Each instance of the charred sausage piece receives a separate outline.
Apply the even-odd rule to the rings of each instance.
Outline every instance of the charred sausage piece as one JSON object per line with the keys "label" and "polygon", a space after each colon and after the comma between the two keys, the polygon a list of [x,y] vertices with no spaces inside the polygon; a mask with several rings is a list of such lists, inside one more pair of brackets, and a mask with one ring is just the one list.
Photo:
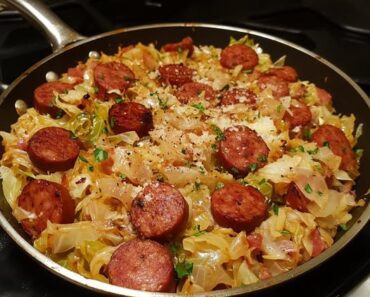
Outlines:
{"label": "charred sausage piece", "polygon": [[213,192],[211,199],[211,208],[212,214],[215,220],[220,226],[231,228],[237,232],[244,230],[251,232],[267,217],[267,208],[268,206],[263,195],[255,188],[251,186],[244,186],[238,183],[227,183],[224,187]]}
{"label": "charred sausage piece", "polygon": [[175,92],[175,95],[180,102],[186,104],[193,101],[197,101],[200,97],[203,93],[205,99],[209,101],[213,101],[215,98],[215,91],[209,86],[205,84],[201,83],[194,82],[190,82],[183,85]]}
{"label": "charred sausage piece", "polygon": [[263,75],[258,79],[257,84],[261,91],[267,88],[271,88],[272,94],[276,99],[289,95],[289,89],[288,82],[280,77],[267,75]]}
{"label": "charred sausage piece", "polygon": [[191,37],[184,37],[180,42],[174,43],[170,43],[163,46],[163,50],[167,52],[183,52],[184,50],[188,50],[188,56],[189,58],[192,54],[194,50],[193,41]]}
{"label": "charred sausage piece", "polygon": [[131,211],[131,221],[139,234],[142,238],[158,239],[159,240],[172,238],[178,235],[185,228],[188,218],[189,211],[187,203],[180,192],[170,184],[157,182],[147,185],[144,189],[132,202]]}
{"label": "charred sausage piece", "polygon": [[256,52],[251,48],[245,45],[239,44],[228,46],[222,50],[221,55],[220,62],[222,66],[226,68],[231,69],[238,65],[242,65],[244,69],[249,70],[254,68],[258,63],[258,56]]}
{"label": "charred sausage piece", "polygon": [[108,265],[108,277],[111,284],[132,289],[154,292],[173,292],[175,287],[175,282],[172,258],[169,251],[165,247],[158,243],[150,240],[140,240],[136,239],[127,242],[123,244],[114,252]]}
{"label": "charred sausage piece", "polygon": [[66,188],[57,183],[44,180],[31,180],[23,189],[18,199],[18,206],[31,213],[34,217],[22,220],[21,223],[24,230],[35,240],[47,226],[47,221],[58,224],[63,223],[72,223],[74,220],[74,213],[75,205],[74,201],[70,196]]}
{"label": "charred sausage piece", "polygon": [[319,255],[325,250],[329,247],[328,246],[326,242],[322,239],[319,231],[317,227],[316,229],[311,232],[310,237],[313,247],[311,256],[314,257],[318,256]]}
{"label": "charred sausage piece", "polygon": [[226,92],[222,95],[221,101],[221,105],[230,105],[234,104],[243,103],[247,105],[254,106],[256,102],[256,94],[251,91],[247,89],[243,88],[235,88],[232,90],[230,90]]}
{"label": "charred sausage piece", "polygon": [[84,65],[79,65],[73,68],[68,68],[68,73],[67,71],[68,76],[72,77],[74,78],[76,83],[80,83],[83,82],[84,70],[85,72],[86,66]]}
{"label": "charred sausage piece", "polygon": [[161,82],[165,84],[175,85],[176,86],[180,86],[186,83],[192,82],[193,70],[189,68],[186,66],[179,64],[170,64],[159,67],[159,71],[161,76]]}
{"label": "charred sausage piece", "polygon": [[290,129],[292,129],[299,126],[304,126],[310,123],[312,119],[312,115],[310,110],[308,106],[303,103],[295,103],[297,104],[289,106],[289,111],[286,111],[284,115],[283,120],[288,124]]}
{"label": "charred sausage piece", "polygon": [[260,168],[266,165],[269,152],[269,149],[263,139],[253,130],[244,126],[236,126],[228,128],[224,132],[224,139],[220,141],[217,155],[217,159],[223,167],[235,176],[240,177],[244,176],[249,172]]}
{"label": "charred sausage piece", "polygon": [[122,92],[126,91],[132,84],[135,78],[134,73],[125,65],[121,63],[117,62],[110,62],[105,64],[101,63],[97,64],[94,70],[94,79],[95,83],[99,89],[100,92],[105,92],[111,90],[117,89]]}
{"label": "charred sausage piece", "polygon": [[139,137],[146,136],[151,129],[153,129],[153,122],[151,110],[147,108],[143,105],[139,103],[133,102],[123,102],[125,103],[115,104],[110,108],[109,113],[109,122],[112,130],[117,134],[130,131],[136,131]]}
{"label": "charred sausage piece", "polygon": [[36,110],[41,114],[48,114],[55,119],[62,110],[52,104],[55,97],[55,93],[62,94],[72,89],[73,89],[73,85],[65,83],[58,81],[51,82],[45,83],[41,85],[34,90],[34,105]]}
{"label": "charred sausage piece", "polygon": [[266,74],[279,77],[280,78],[286,81],[291,82],[296,82],[298,79],[298,75],[295,69],[289,66],[281,66],[283,67],[278,67],[269,69]]}
{"label": "charred sausage piece", "polygon": [[310,201],[311,200],[307,199],[294,182],[290,182],[287,192],[283,197],[287,205],[294,209],[298,210],[302,212],[308,212],[307,207],[307,206]]}
{"label": "charred sausage piece", "polygon": [[358,175],[358,165],[355,154],[353,151],[349,142],[343,131],[336,127],[331,125],[323,125],[318,128],[312,135],[312,141],[317,143],[320,147],[324,146],[328,146],[332,151],[336,155],[342,157],[340,168],[348,172],[353,175]]}
{"label": "charred sausage piece", "polygon": [[35,166],[45,171],[53,172],[58,171],[64,171],[72,168],[79,154],[80,148],[77,140],[71,138],[71,132],[62,128],[56,127],[47,127],[39,130],[31,137],[28,143],[28,154],[30,159]]}
{"label": "charred sausage piece", "polygon": [[330,105],[332,102],[332,95],[324,89],[316,87],[316,89],[317,95],[319,99],[320,105]]}

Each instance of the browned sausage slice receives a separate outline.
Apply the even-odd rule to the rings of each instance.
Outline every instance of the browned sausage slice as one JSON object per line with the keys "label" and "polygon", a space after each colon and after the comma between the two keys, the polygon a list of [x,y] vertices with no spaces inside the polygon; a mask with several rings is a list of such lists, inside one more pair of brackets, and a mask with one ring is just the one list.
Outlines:
{"label": "browned sausage slice", "polygon": [[319,99],[320,105],[330,105],[332,102],[332,95],[324,89],[316,87],[317,94]]}
{"label": "browned sausage slice", "polygon": [[221,105],[230,105],[234,104],[243,103],[247,105],[254,106],[256,102],[256,94],[251,91],[247,89],[243,88],[235,88],[232,90],[230,90],[226,92],[222,95],[221,101]]}
{"label": "browned sausage slice", "polygon": [[294,209],[298,210],[302,212],[307,212],[307,206],[310,201],[311,200],[307,199],[293,181],[289,185],[287,192],[284,196],[284,199],[287,205]]}
{"label": "browned sausage slice", "polygon": [[331,125],[321,125],[312,135],[312,141],[317,143],[320,147],[324,146],[328,146],[332,151],[336,155],[342,157],[340,168],[348,172],[353,175],[358,175],[358,165],[356,157],[347,138],[343,132],[343,131],[336,127]]}
{"label": "browned sausage slice", "polygon": [[253,69],[258,63],[258,56],[256,52],[251,48],[245,45],[236,44],[234,45],[228,46],[222,50],[221,55],[220,62],[222,66],[226,68],[231,69],[238,65],[242,65],[244,69]]}
{"label": "browned sausage slice", "polygon": [[41,114],[50,114],[51,117],[56,118],[61,111],[62,110],[52,104],[55,97],[55,93],[62,94],[72,89],[73,85],[65,83],[58,81],[53,81],[55,82],[50,82],[42,84],[34,90],[34,105],[36,110]]}
{"label": "browned sausage slice", "polygon": [[224,187],[213,192],[211,199],[211,211],[216,222],[223,227],[229,227],[238,232],[245,230],[249,232],[253,231],[267,216],[267,204],[263,195],[255,188],[251,186],[244,186],[238,183],[227,183]]}
{"label": "browned sausage slice", "polygon": [[103,91],[105,92],[109,90],[117,89],[123,92],[132,85],[135,78],[134,73],[125,65],[121,63],[117,62],[110,62],[105,64],[101,63],[97,64],[94,70],[94,78],[95,84],[99,87],[99,91]]}
{"label": "browned sausage slice", "polygon": [[269,149],[263,139],[253,130],[244,126],[235,126],[229,128],[224,131],[224,139],[220,141],[217,156],[218,160],[223,167],[237,177],[246,175],[248,172],[253,171],[266,165],[269,152]]}
{"label": "browned sausage slice", "polygon": [[187,203],[180,192],[170,184],[157,182],[147,185],[144,189],[132,202],[131,211],[131,221],[139,234],[142,238],[161,239],[166,239],[175,237],[185,228],[188,218],[189,211]]}
{"label": "browned sausage slice", "polygon": [[127,242],[123,244],[114,252],[108,265],[108,270],[109,281],[111,284],[132,289],[154,292],[173,292],[175,287],[175,282],[172,258],[169,251],[165,247],[158,243],[150,240],[140,240],[136,239]]}
{"label": "browned sausage slice", "polygon": [[194,50],[193,41],[191,37],[184,37],[180,42],[174,43],[165,44],[163,47],[163,50],[167,52],[181,52],[185,50],[188,50],[188,56],[190,57],[192,54]]}
{"label": "browned sausage slice", "polygon": [[192,78],[193,74],[194,71],[186,66],[179,64],[170,64],[159,67],[159,71],[161,76],[161,82],[167,84],[175,85],[176,86],[180,86],[186,83],[192,82]]}
{"label": "browned sausage slice", "polygon": [[204,92],[204,98],[209,101],[213,101],[215,98],[215,91],[209,86],[205,84],[201,83],[194,82],[190,82],[183,85],[175,92],[175,95],[180,102],[185,104],[194,101],[198,100],[200,95]]}
{"label": "browned sausage slice", "polygon": [[21,221],[22,226],[26,233],[28,233],[35,240],[47,226],[47,221],[54,223],[72,223],[74,220],[74,211],[75,205],[74,201],[70,196],[66,188],[59,184],[54,182],[43,180],[31,180],[23,189],[18,199],[18,206],[27,211],[35,215],[35,218],[25,219]]}
{"label": "browned sausage slice", "polygon": [[47,127],[39,130],[31,137],[28,143],[28,154],[30,159],[35,166],[45,171],[53,172],[58,171],[64,171],[72,168],[79,154],[80,148],[77,140],[71,138],[71,132],[62,128],[56,127]]}
{"label": "browned sausage slice", "polygon": [[266,74],[279,77],[280,78],[286,81],[290,82],[294,82],[298,80],[298,75],[296,71],[293,67],[289,66],[281,66],[283,67],[278,67],[269,69]]}
{"label": "browned sausage slice", "polygon": [[288,82],[280,77],[267,75],[263,75],[257,80],[257,84],[260,89],[261,90],[265,90],[263,89],[270,88],[272,91],[272,95],[277,99],[278,99],[284,96],[288,96],[289,94],[289,89]]}
{"label": "browned sausage slice", "polygon": [[130,131],[136,131],[140,138],[141,137],[146,136],[151,129],[153,129],[153,122],[151,110],[147,108],[143,105],[139,103],[133,102],[123,102],[125,103],[115,104],[110,108],[109,113],[109,119],[110,125],[113,131],[117,134]]}
{"label": "browned sausage slice", "polygon": [[312,115],[310,110],[308,106],[307,105],[303,103],[298,102],[294,105],[290,105],[289,109],[290,112],[286,111],[284,115],[283,120],[288,123],[290,129],[292,129],[299,126],[304,126],[310,123],[312,119]]}

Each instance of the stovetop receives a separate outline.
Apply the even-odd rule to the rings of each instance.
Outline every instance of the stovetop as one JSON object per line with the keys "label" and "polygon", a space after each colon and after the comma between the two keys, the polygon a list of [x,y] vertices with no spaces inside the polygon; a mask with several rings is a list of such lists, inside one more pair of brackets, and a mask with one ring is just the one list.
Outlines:
{"label": "stovetop", "polygon": [[[277,1],[271,0],[237,0],[233,1],[221,0],[186,1],[156,0],[135,1],[125,0],[50,0],[45,2],[67,23],[80,33],[89,36],[117,28],[148,23],[190,21],[234,25],[260,31],[281,37],[298,44],[319,54],[340,68],[351,77],[370,95],[370,1],[366,0],[281,0]],[[366,227],[340,252],[316,269],[288,283],[264,292],[251,295],[254,296],[296,296],[298,291],[301,297],[324,297],[351,296],[361,297],[370,296],[369,280],[370,276],[370,222]],[[69,283],[51,274],[26,255],[0,228],[0,296],[9,297],[58,296],[100,296],[100,295]],[[30,66],[51,52],[48,43],[41,34],[26,23],[19,14],[9,9],[2,10],[0,5],[0,82],[9,83]]]}

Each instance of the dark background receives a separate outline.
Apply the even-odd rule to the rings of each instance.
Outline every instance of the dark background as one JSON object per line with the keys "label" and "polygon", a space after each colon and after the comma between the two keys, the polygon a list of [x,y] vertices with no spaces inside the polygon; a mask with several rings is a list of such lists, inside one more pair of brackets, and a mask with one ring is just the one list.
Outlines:
{"label": "dark background", "polygon": [[[192,21],[241,26],[278,36],[296,43],[319,54],[343,70],[350,76],[369,94],[370,90],[370,1],[366,0],[351,1],[347,0],[289,0],[271,1],[265,0],[241,1],[176,1],[154,0],[142,1],[108,0],[56,0],[46,2],[66,22],[82,34],[89,36],[117,28],[148,23]],[[370,226],[369,222],[362,232],[340,252],[321,266],[289,283],[253,296],[315,296],[329,297],[346,296],[349,291],[370,275]],[[100,296],[100,295],[69,283],[53,275],[40,266],[13,243],[11,239],[0,229],[0,297],[37,296]],[[8,84],[31,65],[51,52],[47,42],[39,32],[31,27],[13,10],[2,10],[0,14],[0,81]]]}

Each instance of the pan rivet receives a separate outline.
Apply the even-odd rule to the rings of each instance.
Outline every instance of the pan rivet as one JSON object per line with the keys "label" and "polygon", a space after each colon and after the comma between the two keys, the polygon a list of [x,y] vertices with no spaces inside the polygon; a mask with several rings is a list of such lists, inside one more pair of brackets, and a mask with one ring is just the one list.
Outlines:
{"label": "pan rivet", "polygon": [[88,55],[90,57],[88,58],[98,59],[100,58],[100,54],[96,51],[90,51]]}
{"label": "pan rivet", "polygon": [[26,102],[24,100],[18,99],[15,103],[15,107],[16,111],[19,116],[24,115],[22,114],[26,113],[28,107]]}
{"label": "pan rivet", "polygon": [[58,74],[52,71],[50,71],[46,73],[45,77],[47,82],[50,82],[58,80],[59,77]]}

